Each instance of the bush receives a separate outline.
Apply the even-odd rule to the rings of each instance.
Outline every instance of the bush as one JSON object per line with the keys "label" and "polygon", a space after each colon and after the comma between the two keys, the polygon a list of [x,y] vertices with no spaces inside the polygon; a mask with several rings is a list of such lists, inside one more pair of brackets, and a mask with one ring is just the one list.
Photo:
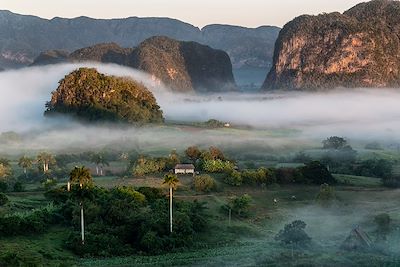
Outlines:
{"label": "bush", "polygon": [[143,176],[148,174],[152,174],[159,173],[165,170],[166,170],[168,161],[167,159],[161,158],[156,159],[150,158],[140,157],[135,163],[133,170],[133,175],[138,176]]}
{"label": "bush", "polygon": [[219,159],[215,159],[217,160],[204,160],[202,166],[203,170],[210,173],[228,173],[232,172],[235,168],[235,166],[232,162],[228,161],[226,161]]}
{"label": "bush", "polygon": [[4,193],[5,192],[7,191],[8,187],[8,183],[7,183],[4,181],[0,181],[0,192]]}
{"label": "bush", "polygon": [[197,175],[199,176],[195,176],[193,180],[193,186],[196,191],[201,192],[210,192],[216,189],[216,183],[214,179],[209,175]]}
{"label": "bush", "polygon": [[275,182],[275,175],[273,171],[269,169],[264,168],[260,168],[256,170],[246,170],[241,173],[243,181],[243,183],[251,185],[256,185],[254,184],[260,185],[265,184],[263,185],[270,184],[271,184]]}
{"label": "bush", "polygon": [[328,205],[332,203],[332,201],[336,200],[336,197],[335,190],[327,184],[322,184],[320,187],[320,191],[317,196],[316,198],[317,202],[318,202],[323,205]]}
{"label": "bush", "polygon": [[317,161],[314,161],[309,163],[305,166],[300,168],[301,173],[305,181],[308,182],[315,184],[321,185],[322,184],[336,184],[337,181],[335,179],[327,169],[324,165]]}
{"label": "bush", "polygon": [[226,175],[224,179],[224,182],[230,185],[235,186],[239,186],[241,185],[243,180],[242,177],[241,173],[235,170],[233,170],[233,171]]}
{"label": "bush", "polygon": [[279,232],[275,237],[275,240],[280,242],[283,244],[288,245],[290,244],[298,246],[306,246],[310,244],[311,240],[311,239],[304,230],[306,226],[306,223],[302,221],[298,220],[296,220],[289,224],[285,225],[284,229]]}
{"label": "bush", "polygon": [[222,206],[223,210],[231,209],[233,213],[240,217],[245,217],[249,216],[249,213],[252,200],[251,196],[247,194],[244,194],[244,195],[237,197],[232,198],[229,202],[228,205]]}
{"label": "bush", "polygon": [[24,190],[24,184],[23,186],[22,182],[18,181],[14,184],[13,190],[14,188],[14,192],[23,192]]}
{"label": "bush", "polygon": [[42,184],[45,190],[49,190],[57,186],[57,180],[53,178],[46,178],[46,179],[42,181]]}
{"label": "bush", "polygon": [[0,206],[2,206],[6,205],[9,201],[8,197],[3,193],[0,193]]}
{"label": "bush", "polygon": [[280,168],[275,171],[276,182],[280,184],[302,183],[306,183],[306,181],[304,181],[304,178],[300,170],[299,169],[291,168]]}

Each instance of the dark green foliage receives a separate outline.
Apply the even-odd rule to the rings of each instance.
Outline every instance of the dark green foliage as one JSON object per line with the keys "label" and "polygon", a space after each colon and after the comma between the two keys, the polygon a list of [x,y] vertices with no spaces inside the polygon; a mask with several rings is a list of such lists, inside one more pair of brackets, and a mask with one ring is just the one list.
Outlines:
{"label": "dark green foliage", "polygon": [[296,220],[289,224],[285,225],[284,229],[279,232],[275,237],[275,240],[285,245],[295,245],[299,247],[309,246],[311,239],[304,230],[306,226],[306,223],[302,221],[298,220]]}
{"label": "dark green foliage", "polygon": [[8,183],[4,182],[6,181],[1,181],[0,179],[0,192],[6,192],[8,188]]}
{"label": "dark green foliage", "polygon": [[227,173],[224,179],[224,182],[227,184],[234,186],[239,186],[241,185],[243,181],[242,176],[240,172],[235,170],[232,170]]}
{"label": "dark green foliage", "polygon": [[392,175],[393,165],[393,163],[387,160],[383,159],[371,159],[363,161],[362,161],[357,164],[354,171],[356,175],[363,176],[368,176],[380,178],[389,178],[389,180]]}
{"label": "dark green foliage", "polygon": [[235,214],[240,217],[248,217],[250,214],[250,209],[252,201],[251,195],[245,194],[244,195],[231,198],[228,204],[221,207],[224,212],[224,213],[230,209],[231,210],[233,214]]}
{"label": "dark green foliage", "polygon": [[0,207],[5,205],[9,202],[8,198],[4,193],[0,193]]}
{"label": "dark green foliage", "polygon": [[136,190],[140,193],[143,194],[148,202],[152,202],[158,199],[160,199],[164,197],[164,195],[161,189],[157,188],[149,187],[141,187]]}
{"label": "dark green foliage", "polygon": [[336,136],[333,136],[328,138],[322,142],[323,144],[323,148],[326,149],[334,149],[338,150],[339,149],[343,149],[346,145],[347,147],[347,142],[344,138]]}
{"label": "dark green foliage", "polygon": [[305,181],[301,169],[295,168],[280,168],[275,170],[276,183],[280,184],[284,184],[299,183],[306,183],[309,181]]}
{"label": "dark green foliage", "polygon": [[201,124],[202,127],[204,125],[205,127],[212,128],[220,128],[224,127],[225,123],[214,119],[211,119]]}
{"label": "dark green foliage", "polygon": [[152,93],[141,84],[127,78],[120,78],[112,76],[108,76],[98,73],[95,69],[81,68],[68,75],[61,81],[59,86],[53,94],[51,101],[47,103],[46,115],[57,113],[63,113],[70,114],[78,118],[93,121],[125,122],[126,123],[157,123],[163,121],[162,113]]}
{"label": "dark green foliage", "polygon": [[244,184],[255,185],[266,185],[271,184],[275,182],[275,174],[273,170],[265,168],[260,168],[256,170],[244,170],[241,174],[242,179]]}
{"label": "dark green foliage", "polygon": [[334,178],[324,165],[322,164],[318,161],[313,161],[300,168],[300,170],[304,180],[314,184],[319,184],[317,185],[326,184],[336,184],[336,180]]}
{"label": "dark green foliage", "polygon": [[24,186],[22,182],[18,181],[16,183],[15,181],[13,188],[14,192],[20,192],[24,191]]}
{"label": "dark green foliage", "polygon": [[13,214],[6,216],[0,217],[0,233],[5,236],[10,236],[32,234],[42,233],[46,231],[49,226],[54,224],[58,222],[59,220],[58,210],[54,207],[50,206],[35,210],[34,210],[25,214]]}
{"label": "dark green foliage", "polygon": [[[83,189],[87,193],[81,193],[79,188],[74,187],[70,192],[66,192],[65,187],[47,193],[46,196],[61,205],[61,212],[65,223],[69,224],[75,229],[68,239],[67,247],[79,256],[108,256],[127,255],[138,251],[150,254],[162,253],[181,247],[188,247],[194,242],[193,236],[204,229],[206,222],[204,214],[204,204],[197,202],[192,203],[174,200],[174,233],[169,233],[168,200],[159,189],[147,188],[143,187],[137,190],[132,187],[119,187],[108,190],[103,188],[94,187]],[[85,215],[86,235],[86,241],[84,246],[81,245],[79,232],[80,226],[80,201],[82,201]]]}

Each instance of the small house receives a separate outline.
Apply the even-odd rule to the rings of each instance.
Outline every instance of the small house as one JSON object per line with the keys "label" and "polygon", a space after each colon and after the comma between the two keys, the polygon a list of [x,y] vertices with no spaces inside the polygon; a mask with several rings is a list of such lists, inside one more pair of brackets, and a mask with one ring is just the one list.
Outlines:
{"label": "small house", "polygon": [[177,174],[190,174],[194,175],[195,171],[195,168],[193,164],[177,164],[174,169],[174,173]]}
{"label": "small house", "polygon": [[360,227],[356,227],[351,231],[349,235],[343,243],[341,247],[342,249],[349,250],[367,250],[371,248],[373,244],[373,243],[367,233],[364,232]]}

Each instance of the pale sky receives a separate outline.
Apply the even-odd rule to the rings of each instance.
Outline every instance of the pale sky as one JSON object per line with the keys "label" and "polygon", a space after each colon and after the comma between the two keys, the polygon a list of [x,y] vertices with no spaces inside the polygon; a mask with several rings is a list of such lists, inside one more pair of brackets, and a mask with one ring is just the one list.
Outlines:
{"label": "pale sky", "polygon": [[238,25],[250,27],[256,27],[262,25],[269,25],[282,26],[287,22],[299,15],[306,14],[316,14],[335,11],[343,12],[358,3],[366,1],[360,0],[203,0],[199,1],[183,0],[111,0],[107,1],[101,0],[0,0],[0,9],[9,10],[16,13],[34,15],[45,18],[62,17],[70,18],[80,16],[87,16],[97,18],[122,18],[131,16],[146,17],[169,17],[178,19],[192,24],[199,27],[214,23]]}

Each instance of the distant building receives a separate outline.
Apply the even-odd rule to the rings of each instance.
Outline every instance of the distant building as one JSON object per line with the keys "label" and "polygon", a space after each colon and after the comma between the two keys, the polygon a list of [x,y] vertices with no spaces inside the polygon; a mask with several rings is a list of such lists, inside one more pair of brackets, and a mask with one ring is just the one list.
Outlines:
{"label": "distant building", "polygon": [[347,250],[367,250],[371,248],[373,244],[373,243],[367,233],[364,232],[361,228],[357,226],[357,227],[353,229],[342,245],[341,248]]}
{"label": "distant building", "polygon": [[177,174],[190,174],[194,175],[195,171],[195,168],[193,164],[177,164],[174,169],[174,173]]}

